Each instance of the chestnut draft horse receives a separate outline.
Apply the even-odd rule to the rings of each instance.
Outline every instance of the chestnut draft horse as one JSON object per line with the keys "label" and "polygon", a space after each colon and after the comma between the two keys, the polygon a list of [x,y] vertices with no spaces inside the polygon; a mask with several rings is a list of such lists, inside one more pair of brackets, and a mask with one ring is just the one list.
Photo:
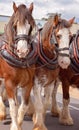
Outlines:
{"label": "chestnut draft horse", "polygon": [[[74,35],[76,36],[72,36],[72,38],[70,42],[70,53],[71,63],[69,67],[68,66],[67,70],[63,71],[65,70],[60,69],[60,72],[59,77],[62,83],[63,97],[63,106],[60,117],[60,122],[64,124],[71,125],[73,124],[73,120],[70,114],[68,106],[70,101],[69,88],[69,86],[72,86],[72,88],[75,84],[76,88],[79,88],[79,58],[78,60],[79,52],[79,31]],[[79,27],[79,25],[77,29],[78,31]]]}
{"label": "chestnut draft horse", "polygon": [[[73,125],[73,123],[74,123],[72,118],[70,114],[69,107],[68,107],[70,100],[69,89],[70,85],[72,87],[75,85],[76,88],[79,88],[79,61],[78,57],[79,53],[78,51],[79,47],[79,24],[73,24],[73,25],[70,29],[70,38],[71,36],[70,40],[69,44],[70,44],[69,48],[70,52],[70,56],[71,62],[70,66],[65,70],[61,68],[60,67],[59,78],[62,84],[63,96],[63,107],[59,116],[59,120],[61,124],[68,125]],[[54,99],[52,99],[52,103],[53,103],[53,100],[57,106],[56,97],[56,93],[55,91]],[[54,113],[54,108],[52,104],[52,114]],[[57,89],[58,82],[57,80],[55,86]],[[69,35],[69,33],[66,34]],[[69,39],[68,40],[69,42]]]}
{"label": "chestnut draft horse", "polygon": [[[31,108],[33,107],[33,103],[34,105],[34,111],[33,118],[34,126],[33,130],[47,130],[47,128],[44,123],[45,115],[49,100],[50,100],[50,95],[49,90],[51,87],[51,91],[53,88],[54,82],[58,76],[60,67],[59,69],[58,63],[62,68],[67,68],[69,64],[70,66],[69,49],[69,43],[63,40],[65,37],[67,32],[65,31],[67,30],[71,27],[74,20],[74,19],[68,21],[60,19],[58,16],[57,14],[53,19],[48,20],[46,24],[44,26],[42,30],[39,34],[39,38],[38,43],[39,41],[38,53],[39,57],[38,62],[38,64],[36,64],[35,76],[34,83],[33,91],[34,95],[34,100],[32,105]],[[42,100],[41,92],[42,88],[46,88],[47,92],[45,96],[45,100]],[[60,38],[60,36],[59,31],[60,33],[61,29],[63,29],[63,33]],[[57,48],[56,46],[58,46],[58,50]],[[58,108],[57,110],[59,111]],[[62,24],[63,22],[63,26]],[[51,92],[52,94],[52,90]]]}
{"label": "chestnut draft horse", "polygon": [[[29,99],[30,92],[33,85],[34,72],[35,70],[31,68],[33,67],[34,69],[34,63],[37,58],[36,53],[37,51],[35,47],[37,46],[35,45],[34,47],[31,42],[32,39],[33,29],[36,28],[35,22],[32,16],[33,7],[33,3],[31,3],[29,8],[26,7],[26,5],[22,4],[17,7],[15,3],[13,3],[13,8],[14,12],[6,26],[4,34],[0,38],[0,78],[4,79],[7,93],[10,109],[10,114],[12,122],[10,130],[20,130],[24,115],[25,109],[27,109],[27,106]],[[16,89],[19,84],[23,89],[23,101],[19,108],[18,109],[15,101]],[[2,110],[2,103],[1,105],[2,99],[1,94],[0,96],[0,119],[4,119],[5,118],[4,109],[4,105]],[[32,67],[29,67],[30,66]]]}

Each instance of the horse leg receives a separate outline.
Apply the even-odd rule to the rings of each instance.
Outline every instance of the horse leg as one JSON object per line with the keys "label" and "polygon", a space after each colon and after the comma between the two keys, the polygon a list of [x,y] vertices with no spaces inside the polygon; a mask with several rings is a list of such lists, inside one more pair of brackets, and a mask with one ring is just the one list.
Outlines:
{"label": "horse leg", "polygon": [[11,80],[5,80],[6,89],[9,103],[10,110],[10,114],[12,122],[11,125],[10,130],[19,130],[17,119],[17,111],[18,113],[17,108],[18,110],[15,99],[16,94],[15,96],[16,92],[16,88],[14,84]]}
{"label": "horse leg", "polygon": [[52,84],[50,85],[45,87],[44,90],[44,106],[45,110],[51,109],[51,105],[52,97],[53,85]]}
{"label": "horse leg", "polygon": [[[31,91],[31,92],[28,105],[28,109],[26,111],[26,115],[27,115],[31,117],[33,116],[34,110],[33,95],[33,91]],[[23,98],[23,94],[22,89],[24,88],[20,88],[20,90],[21,102],[22,103]]]}
{"label": "horse leg", "polygon": [[18,110],[18,117],[17,119],[18,123],[20,129],[21,127],[21,125],[23,121],[24,117],[24,116],[26,113],[28,109],[29,100],[32,86],[32,84],[29,84],[27,87],[26,89],[26,87],[21,89],[21,103]]}
{"label": "horse leg", "polygon": [[47,130],[47,129],[44,123],[44,119],[45,113],[43,104],[42,100],[41,91],[41,85],[38,80],[39,79],[35,77],[35,79],[34,83],[35,81],[33,90],[34,96],[34,101],[35,113],[33,114],[33,118],[34,126],[33,130]]}
{"label": "horse leg", "polygon": [[3,90],[2,96],[4,103],[7,99],[7,95],[5,87],[4,88],[4,92]]}
{"label": "horse leg", "polygon": [[60,109],[57,103],[56,98],[57,91],[59,84],[60,83],[58,77],[55,81],[53,90],[52,95],[52,103],[51,112],[52,116],[58,117],[60,113]]}
{"label": "horse leg", "polygon": [[18,119],[18,124],[21,125],[24,118],[24,116],[26,112],[27,106],[26,107],[25,94],[26,92],[25,88],[22,88],[21,91],[21,103],[18,110],[18,116],[17,121]]}
{"label": "horse leg", "polygon": [[[64,125],[73,125],[73,120],[70,114],[69,108],[68,106],[70,101],[70,96],[69,96],[69,84],[67,84],[66,82],[62,82],[62,89],[63,89],[63,106],[60,114],[59,120],[61,124],[64,124]],[[66,81],[66,80],[65,80]],[[67,84],[67,85],[66,84]],[[68,85],[68,86],[67,85]]]}
{"label": "horse leg", "polygon": [[28,108],[26,112],[27,115],[31,117],[33,116],[35,110],[34,109],[34,105],[31,95],[30,97],[28,107]]}
{"label": "horse leg", "polygon": [[4,80],[2,79],[0,79],[0,120],[4,120],[6,117],[6,109],[4,104],[2,95],[4,90],[4,85],[5,87],[4,82]]}

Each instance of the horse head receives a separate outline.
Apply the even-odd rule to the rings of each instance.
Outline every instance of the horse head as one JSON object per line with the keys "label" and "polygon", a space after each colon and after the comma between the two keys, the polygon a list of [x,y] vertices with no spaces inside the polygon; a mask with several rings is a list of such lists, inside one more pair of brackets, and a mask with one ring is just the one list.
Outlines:
{"label": "horse head", "polygon": [[58,64],[64,69],[66,69],[70,64],[69,48],[70,38],[70,36],[72,32],[70,31],[72,26],[73,26],[74,20],[74,18],[73,18],[68,21],[64,19],[59,18],[57,14],[54,18],[54,29],[55,27],[54,32],[55,33],[58,45]]}
{"label": "horse head", "polygon": [[10,20],[7,25],[5,31],[8,43],[9,43],[10,47],[13,47],[14,51],[19,58],[23,58],[27,56],[30,51],[31,43],[32,32],[35,27],[36,27],[35,22],[32,16],[33,7],[33,3],[31,3],[29,8],[26,7],[26,5],[22,4],[17,7],[15,3],[13,3],[13,8],[14,12],[10,19]]}

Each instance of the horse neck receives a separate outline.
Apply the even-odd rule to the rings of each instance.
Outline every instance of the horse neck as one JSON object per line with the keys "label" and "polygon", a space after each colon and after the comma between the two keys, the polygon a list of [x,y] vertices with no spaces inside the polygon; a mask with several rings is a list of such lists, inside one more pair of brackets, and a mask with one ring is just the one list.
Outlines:
{"label": "horse neck", "polygon": [[53,29],[49,29],[46,33],[46,29],[45,31],[42,31],[41,40],[43,51],[47,57],[51,58],[55,57],[54,56],[55,45],[50,43],[51,36],[52,30]]}
{"label": "horse neck", "polygon": [[42,42],[43,51],[47,57],[52,58],[54,57],[54,53],[55,47],[56,46],[52,45],[51,46],[50,39],[46,39],[43,41]]}

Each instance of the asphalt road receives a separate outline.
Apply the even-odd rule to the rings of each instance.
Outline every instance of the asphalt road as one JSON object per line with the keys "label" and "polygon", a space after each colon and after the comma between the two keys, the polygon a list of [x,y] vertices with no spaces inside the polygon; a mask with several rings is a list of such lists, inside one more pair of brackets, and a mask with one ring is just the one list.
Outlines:
{"label": "asphalt road", "polygon": [[[48,129],[49,130],[79,130],[79,100],[77,100],[73,98],[71,98],[71,102],[69,107],[70,109],[71,115],[74,121],[74,125],[72,126],[64,126],[60,124],[59,123],[59,122],[58,118],[54,117],[51,116],[50,112],[47,112],[46,116],[46,120],[45,123]],[[25,116],[22,127],[23,129],[21,130],[32,130],[33,128],[33,123],[31,118],[27,116]],[[10,129],[10,125],[11,121],[8,111],[8,106],[7,109],[7,116],[6,120],[5,120],[2,122],[0,122],[0,130],[9,130]],[[62,98],[60,94],[58,94],[57,97],[58,102],[61,107],[62,104],[61,102]]]}

